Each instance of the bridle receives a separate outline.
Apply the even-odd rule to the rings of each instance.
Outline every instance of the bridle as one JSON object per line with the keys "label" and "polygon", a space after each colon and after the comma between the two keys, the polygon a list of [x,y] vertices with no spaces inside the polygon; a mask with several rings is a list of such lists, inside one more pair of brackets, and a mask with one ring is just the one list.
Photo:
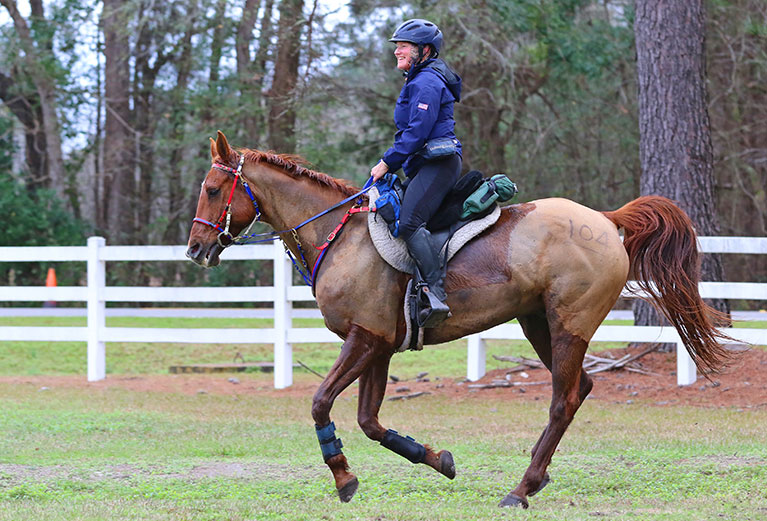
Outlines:
{"label": "bridle", "polygon": [[[361,207],[362,200],[361,196],[374,186],[373,179],[369,178],[362,190],[304,221],[297,226],[284,230],[251,235],[247,235],[253,225],[261,219],[261,213],[258,203],[242,173],[245,156],[241,155],[236,169],[220,163],[214,163],[212,167],[234,175],[234,179],[226,205],[216,224],[196,216],[193,221],[212,227],[220,232],[217,237],[217,243],[224,249],[234,244],[242,245],[247,244],[273,241],[279,238],[283,241],[286,253],[305,282],[314,292],[317,272],[331,243],[337,238],[351,215],[363,212],[375,211],[375,208]],[[355,206],[349,209],[339,224],[328,236],[324,244],[315,248],[320,251],[313,268],[309,268],[297,231],[301,227],[323,216],[356,198]],[[255,209],[255,216],[252,222],[235,237],[229,231],[231,220],[231,207],[238,180],[241,182]],[[290,249],[281,236],[286,233],[291,233],[299,253],[303,268],[299,265]]]}
{"label": "bridle", "polygon": [[[261,216],[261,212],[257,202],[246,180],[242,175],[242,169],[245,158],[244,154],[240,156],[236,170],[221,163],[214,163],[212,167],[234,175],[234,179],[226,205],[216,224],[196,216],[193,221],[212,227],[220,232],[217,238],[217,242],[223,249],[235,243],[236,239],[248,233],[254,224],[260,220]],[[231,205],[238,180],[241,182],[255,209],[255,216],[253,220],[237,237],[232,236],[229,230],[232,216]],[[223,228],[221,224],[226,224]]]}

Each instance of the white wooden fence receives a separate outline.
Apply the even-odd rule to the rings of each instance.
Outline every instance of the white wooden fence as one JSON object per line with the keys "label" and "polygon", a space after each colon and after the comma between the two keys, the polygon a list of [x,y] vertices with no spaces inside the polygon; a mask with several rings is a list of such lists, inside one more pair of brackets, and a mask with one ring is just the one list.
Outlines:
{"label": "white wooden fence", "polygon": [[[274,285],[269,287],[109,287],[105,285],[106,261],[185,261],[185,246],[106,246],[104,238],[90,237],[85,247],[0,247],[0,262],[56,262],[87,261],[87,286],[63,287],[28,286],[22,287],[12,286],[0,287],[0,301],[74,301],[87,303],[87,327],[0,327],[0,341],[87,341],[87,379],[93,381],[106,378],[106,342],[242,343],[274,343],[274,386],[281,389],[292,385],[292,344],[311,342],[340,342],[341,338],[324,328],[292,328],[292,302],[314,300],[308,287],[291,285],[292,266],[286,258],[281,244],[231,247],[226,253],[226,260],[268,259],[274,261]],[[274,307],[274,328],[236,329],[107,328],[105,322],[105,302],[144,302],[271,302]],[[696,381],[695,367],[672,327],[602,325],[596,333],[593,341],[633,341],[677,343],[677,380],[679,385],[689,385]],[[515,324],[504,324],[468,337],[467,378],[475,381],[485,374],[485,339],[525,339],[521,327]],[[711,253],[767,254],[767,238],[723,237],[700,237],[700,251]],[[767,283],[721,283],[701,282],[700,291],[705,298],[767,300]],[[767,345],[767,329],[739,329],[726,329],[728,335],[746,343]]]}

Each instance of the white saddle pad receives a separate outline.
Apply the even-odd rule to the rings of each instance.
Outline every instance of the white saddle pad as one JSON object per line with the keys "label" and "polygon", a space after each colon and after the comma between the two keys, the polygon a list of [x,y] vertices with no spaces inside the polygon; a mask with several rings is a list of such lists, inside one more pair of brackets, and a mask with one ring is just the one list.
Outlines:
{"label": "white saddle pad", "polygon": [[[371,211],[368,215],[368,227],[371,238],[379,254],[386,262],[399,271],[411,274],[414,270],[414,262],[408,253],[406,245],[402,238],[393,238],[385,221],[381,218],[377,218],[377,214]],[[450,260],[467,242],[497,222],[501,212],[500,207],[496,206],[492,213],[482,219],[471,222],[456,232],[454,236],[449,240],[447,245],[448,249],[446,262]],[[371,209],[379,196],[378,188],[373,187],[368,192]]]}

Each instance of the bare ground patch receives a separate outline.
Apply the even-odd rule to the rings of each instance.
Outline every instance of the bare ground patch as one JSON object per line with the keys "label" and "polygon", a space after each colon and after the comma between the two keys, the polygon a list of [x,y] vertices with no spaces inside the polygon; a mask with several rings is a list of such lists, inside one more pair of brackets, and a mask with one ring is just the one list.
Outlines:
{"label": "bare ground patch", "polygon": [[[719,374],[710,375],[710,380],[700,376],[695,384],[683,388],[676,385],[676,361],[674,353],[650,353],[638,361],[648,375],[622,370],[606,371],[593,375],[595,385],[589,398],[614,403],[629,403],[636,402],[656,406],[726,407],[748,409],[767,407],[767,350],[753,349],[736,353],[733,362]],[[0,383],[36,386],[40,388],[67,388],[120,389],[141,392],[196,394],[202,393],[272,397],[311,397],[319,385],[320,379],[303,379],[287,389],[276,390],[264,379],[251,379],[246,376],[237,375],[237,384],[230,381],[231,375],[169,374],[132,376],[111,375],[99,382],[89,382],[81,375],[39,376],[0,376]],[[509,378],[518,385],[513,387],[484,389],[470,388],[471,383],[462,379],[444,378],[434,374],[420,380],[389,382],[386,398],[406,394],[424,396],[432,395],[445,396],[458,400],[491,397],[523,401],[549,400],[551,395],[550,373],[544,368],[525,370],[526,379],[519,373],[509,373]],[[639,352],[642,348],[625,348],[600,352],[600,356],[618,359],[627,354]],[[479,383],[488,383],[506,378],[507,369],[497,369],[488,373]],[[345,393],[355,395],[356,387],[352,386]]]}

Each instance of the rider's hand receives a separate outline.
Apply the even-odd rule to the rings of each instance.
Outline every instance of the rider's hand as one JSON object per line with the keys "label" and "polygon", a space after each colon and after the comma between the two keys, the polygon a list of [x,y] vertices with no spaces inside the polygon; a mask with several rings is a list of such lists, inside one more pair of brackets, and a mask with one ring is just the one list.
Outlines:
{"label": "rider's hand", "polygon": [[386,174],[389,170],[388,165],[382,160],[372,168],[370,174],[373,179],[375,183]]}

